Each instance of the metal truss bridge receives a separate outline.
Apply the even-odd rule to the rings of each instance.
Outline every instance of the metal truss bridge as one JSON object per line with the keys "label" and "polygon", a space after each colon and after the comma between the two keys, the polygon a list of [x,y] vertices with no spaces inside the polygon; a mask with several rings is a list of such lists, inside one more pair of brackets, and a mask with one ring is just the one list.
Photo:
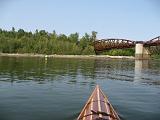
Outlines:
{"label": "metal truss bridge", "polygon": [[94,41],[93,45],[94,45],[95,52],[102,52],[107,50],[116,49],[132,48],[136,46],[135,45],[139,43],[143,44],[144,47],[156,46],[160,45],[160,36],[157,37],[152,39],[148,41],[136,41],[124,39],[117,39],[113,38],[109,39],[103,39]]}

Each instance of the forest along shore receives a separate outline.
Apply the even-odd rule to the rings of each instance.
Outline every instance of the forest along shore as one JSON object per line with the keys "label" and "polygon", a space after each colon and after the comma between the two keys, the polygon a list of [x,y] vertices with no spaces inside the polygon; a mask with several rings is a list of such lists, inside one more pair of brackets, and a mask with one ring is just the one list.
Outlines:
{"label": "forest along shore", "polygon": [[52,55],[38,54],[33,54],[25,53],[27,54],[22,54],[14,53],[16,54],[10,53],[0,53],[0,56],[4,56],[15,57],[43,57],[48,58],[52,57],[55,58],[53,57],[58,58],[82,58],[86,59],[84,58],[89,59],[100,59],[98,58],[103,59],[107,58],[118,59],[134,59],[134,57],[132,56],[116,56],[102,55],[55,55],[57,54]]}

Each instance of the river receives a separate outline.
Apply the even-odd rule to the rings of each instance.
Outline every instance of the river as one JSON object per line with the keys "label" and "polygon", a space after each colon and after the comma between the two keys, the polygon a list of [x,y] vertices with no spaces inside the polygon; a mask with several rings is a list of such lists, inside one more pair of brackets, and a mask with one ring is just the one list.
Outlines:
{"label": "river", "polygon": [[108,96],[110,101],[123,120],[160,120],[160,60],[138,61],[131,60],[113,59],[76,59],[54,58],[48,58],[46,61],[45,58],[21,57],[0,57],[0,120],[75,120],[82,109],[87,100],[95,86],[99,84],[104,93]]}

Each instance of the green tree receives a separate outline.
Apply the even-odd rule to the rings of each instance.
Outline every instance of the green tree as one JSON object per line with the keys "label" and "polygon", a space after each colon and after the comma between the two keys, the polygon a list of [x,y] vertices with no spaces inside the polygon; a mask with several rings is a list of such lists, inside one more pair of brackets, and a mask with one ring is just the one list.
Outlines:
{"label": "green tree", "polygon": [[96,40],[97,32],[96,31],[92,31],[91,42],[94,42]]}
{"label": "green tree", "polygon": [[58,41],[67,41],[68,39],[66,35],[64,34],[60,34],[57,38]]}
{"label": "green tree", "polygon": [[[79,54],[88,55],[95,54],[94,52],[94,48],[92,44],[96,39],[97,32],[93,31],[92,31],[91,35],[87,33],[85,33],[80,39],[78,33],[73,33],[68,36],[64,34],[57,34],[56,31],[51,32],[53,33],[48,33],[47,31],[43,30],[36,30],[34,33],[25,31],[23,29],[19,29],[17,32],[13,26],[12,29],[9,31],[5,31],[7,30],[0,29],[0,52],[9,53],[32,53],[51,54],[64,54],[81,55]],[[124,50],[111,50],[103,53],[101,54],[118,55],[134,55],[134,49],[126,49]]]}
{"label": "green tree", "polygon": [[20,38],[25,35],[25,31],[23,29],[19,29],[18,32],[18,36],[16,37]]}
{"label": "green tree", "polygon": [[70,42],[72,42],[77,43],[79,38],[79,34],[77,33],[73,33],[75,34],[70,34],[68,38]]}

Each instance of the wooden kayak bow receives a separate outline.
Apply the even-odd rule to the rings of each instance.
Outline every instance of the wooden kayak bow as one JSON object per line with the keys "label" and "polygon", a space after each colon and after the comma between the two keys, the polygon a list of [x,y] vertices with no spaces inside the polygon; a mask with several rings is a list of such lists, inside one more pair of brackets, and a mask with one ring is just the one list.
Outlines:
{"label": "wooden kayak bow", "polygon": [[120,119],[117,113],[114,109],[112,105],[110,103],[107,97],[102,91],[98,85],[97,85],[92,93],[84,107],[81,112],[77,119],[78,120],[120,120]]}

